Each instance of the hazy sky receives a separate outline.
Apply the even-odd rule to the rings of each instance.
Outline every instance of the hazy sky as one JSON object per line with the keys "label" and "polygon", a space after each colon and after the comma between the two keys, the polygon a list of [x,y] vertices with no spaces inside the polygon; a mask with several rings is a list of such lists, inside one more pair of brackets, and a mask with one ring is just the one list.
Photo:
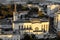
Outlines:
{"label": "hazy sky", "polygon": [[[9,1],[14,1],[12,0],[0,0],[0,3],[9,3]],[[16,1],[20,1],[18,0],[13,0]]]}
{"label": "hazy sky", "polygon": [[[9,1],[13,1],[13,0],[0,0],[0,3],[3,3],[3,2],[8,3]],[[14,0],[14,1],[19,1],[20,2],[20,0]],[[54,0],[49,0],[49,1],[54,1]],[[25,2],[26,0],[24,0]],[[57,0],[55,0],[56,2]],[[59,1],[59,0],[58,1]]]}

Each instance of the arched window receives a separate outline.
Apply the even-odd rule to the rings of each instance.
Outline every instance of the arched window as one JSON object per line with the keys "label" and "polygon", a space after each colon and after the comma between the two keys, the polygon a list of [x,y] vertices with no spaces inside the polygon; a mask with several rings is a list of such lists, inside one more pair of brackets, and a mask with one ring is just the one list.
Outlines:
{"label": "arched window", "polygon": [[39,28],[37,27],[35,27],[35,31],[39,31]]}

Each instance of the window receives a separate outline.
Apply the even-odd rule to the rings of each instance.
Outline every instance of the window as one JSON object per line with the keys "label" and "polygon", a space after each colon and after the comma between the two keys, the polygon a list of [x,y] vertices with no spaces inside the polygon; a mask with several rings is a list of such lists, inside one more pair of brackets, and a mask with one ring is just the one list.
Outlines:
{"label": "window", "polygon": [[44,23],[44,32],[46,32],[46,28]]}
{"label": "window", "polygon": [[40,29],[37,27],[36,26],[35,31],[38,31]]}
{"label": "window", "polygon": [[22,28],[23,30],[23,26],[22,24]]}
{"label": "window", "polygon": [[18,17],[19,19],[19,16]]}
{"label": "window", "polygon": [[29,28],[32,29],[32,27]]}
{"label": "window", "polygon": [[17,40],[18,40],[18,39],[17,38]]}
{"label": "window", "polygon": [[25,30],[26,28],[25,24],[23,29]]}
{"label": "window", "polygon": [[19,31],[20,29],[20,24],[19,26]]}
{"label": "window", "polygon": [[29,30],[33,29],[31,27],[31,25],[27,25],[27,29]]}
{"label": "window", "polygon": [[48,26],[47,25],[46,23],[46,30]]}
{"label": "window", "polygon": [[23,15],[22,17],[22,14],[20,18],[22,19]]}
{"label": "window", "polygon": [[45,23],[44,25],[44,31],[45,29]]}
{"label": "window", "polygon": [[28,30],[28,26],[27,24],[27,28]]}

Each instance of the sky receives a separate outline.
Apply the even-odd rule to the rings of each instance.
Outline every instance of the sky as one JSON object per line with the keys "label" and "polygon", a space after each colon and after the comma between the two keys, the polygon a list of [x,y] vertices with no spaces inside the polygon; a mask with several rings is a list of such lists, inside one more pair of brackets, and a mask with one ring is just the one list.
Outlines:
{"label": "sky", "polygon": [[[0,0],[1,1],[14,1],[12,0]],[[13,0],[16,1],[20,1],[18,0]]]}
{"label": "sky", "polygon": [[[0,0],[0,3],[8,3],[10,1],[14,1],[12,0]],[[56,1],[60,2],[60,0],[55,0],[56,3]],[[20,3],[20,0],[13,0],[15,1],[19,1]],[[48,0],[51,1],[55,1],[53,0]]]}
{"label": "sky", "polygon": [[[11,1],[12,0],[0,0],[0,3],[3,3]],[[19,0],[15,0],[13,1],[17,1]]]}

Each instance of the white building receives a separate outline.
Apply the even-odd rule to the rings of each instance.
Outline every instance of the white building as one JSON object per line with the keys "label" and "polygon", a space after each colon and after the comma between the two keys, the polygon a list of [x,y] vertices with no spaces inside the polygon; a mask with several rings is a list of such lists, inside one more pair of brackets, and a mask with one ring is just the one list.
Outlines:
{"label": "white building", "polygon": [[[44,18],[41,19],[41,18],[34,18],[34,17],[37,17],[34,12],[33,15],[29,15],[33,17],[27,17],[26,19],[24,15],[28,14],[28,11],[23,11],[19,13],[13,13],[13,29],[14,31],[19,30],[20,31],[20,35],[23,35],[23,34],[27,33],[27,34],[35,34],[35,35],[40,35],[40,36],[37,37],[42,38],[44,37],[44,34],[47,34],[49,32],[49,20]],[[41,35],[43,35],[41,36]],[[22,36],[21,37],[22,37]]]}

